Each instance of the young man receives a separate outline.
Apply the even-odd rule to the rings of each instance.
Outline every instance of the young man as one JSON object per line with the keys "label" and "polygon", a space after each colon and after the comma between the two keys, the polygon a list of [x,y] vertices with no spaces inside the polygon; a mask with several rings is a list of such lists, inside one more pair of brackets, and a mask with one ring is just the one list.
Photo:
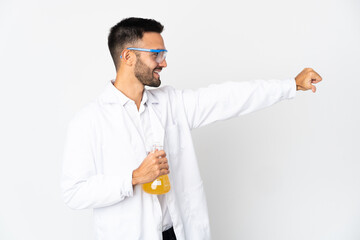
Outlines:
{"label": "young man", "polygon": [[[191,129],[201,127],[216,121],[238,116],[269,106],[281,100],[294,98],[296,90],[317,90],[312,84],[322,81],[320,76],[311,69],[305,69],[294,79],[276,81],[229,82],[195,90],[176,90],[170,86],[148,90],[144,86],[159,87],[161,71],[166,67],[166,49],[161,34],[163,27],[159,22],[149,19],[129,18],[121,21],[111,29],[108,39],[108,45],[117,70],[116,80],[109,82],[102,94],[76,114],[69,126],[64,156],[62,186],[65,203],[73,209],[92,209],[97,238],[102,240],[175,239],[181,240],[185,239],[192,240],[211,239],[205,195],[191,138]],[[169,175],[171,190],[163,195],[149,194],[142,189],[143,184],[152,182],[162,175]],[[151,145],[156,142],[164,146],[164,150],[151,152]]]}

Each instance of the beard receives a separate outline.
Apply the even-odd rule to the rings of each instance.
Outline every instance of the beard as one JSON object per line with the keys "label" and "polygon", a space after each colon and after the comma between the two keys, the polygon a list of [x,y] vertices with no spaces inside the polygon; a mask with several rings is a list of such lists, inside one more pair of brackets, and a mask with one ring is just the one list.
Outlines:
{"label": "beard", "polygon": [[138,58],[138,59],[135,65],[134,73],[136,78],[145,86],[155,87],[159,87],[161,84],[160,75],[158,79],[157,80],[154,76],[154,71],[156,68],[155,69],[151,69]]}

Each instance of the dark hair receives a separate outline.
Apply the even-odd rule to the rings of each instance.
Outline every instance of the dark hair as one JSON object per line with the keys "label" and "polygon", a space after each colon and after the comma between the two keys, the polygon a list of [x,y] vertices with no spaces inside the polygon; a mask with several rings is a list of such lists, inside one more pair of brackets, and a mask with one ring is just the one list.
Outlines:
{"label": "dark hair", "polygon": [[164,26],[160,23],[152,19],[148,19],[131,17],[124,19],[111,28],[108,38],[108,46],[116,68],[117,69],[120,58],[121,53],[127,45],[135,44],[139,40],[141,40],[145,32],[153,32],[162,33]]}

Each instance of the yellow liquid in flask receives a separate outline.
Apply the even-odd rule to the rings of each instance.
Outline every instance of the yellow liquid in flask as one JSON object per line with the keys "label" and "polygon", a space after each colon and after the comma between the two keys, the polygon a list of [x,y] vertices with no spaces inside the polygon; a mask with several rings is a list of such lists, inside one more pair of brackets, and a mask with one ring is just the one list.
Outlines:
{"label": "yellow liquid in flask", "polygon": [[143,184],[143,186],[142,186],[144,191],[150,194],[164,194],[170,191],[170,183],[168,175],[163,175],[161,176],[160,176],[152,182]]}
{"label": "yellow liquid in flask", "polygon": [[[142,187],[144,191],[150,194],[156,194],[161,195],[159,194],[164,194],[170,191],[170,183],[168,175],[164,175],[160,176],[152,182],[143,184]],[[153,153],[156,150],[163,150],[163,149],[162,145],[158,144],[154,144],[152,148]]]}

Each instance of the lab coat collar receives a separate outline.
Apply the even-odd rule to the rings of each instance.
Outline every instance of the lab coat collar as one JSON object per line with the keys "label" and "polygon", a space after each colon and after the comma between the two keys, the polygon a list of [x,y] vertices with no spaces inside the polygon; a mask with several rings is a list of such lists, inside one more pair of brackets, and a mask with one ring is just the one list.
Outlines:
{"label": "lab coat collar", "polygon": [[[105,103],[119,103],[124,106],[130,99],[114,86],[114,80],[110,80],[112,81],[109,81],[101,97],[102,101]],[[148,91],[145,87],[144,89],[141,104],[144,104],[148,102],[151,103],[158,103],[158,100],[152,96],[150,98],[148,92]]]}
{"label": "lab coat collar", "polygon": [[[149,110],[150,118],[153,131],[158,142],[162,144],[164,143],[164,129],[165,121],[164,117],[161,113],[159,101],[158,97],[150,91],[144,88],[142,103],[143,104],[147,103]],[[104,91],[101,95],[100,98],[103,103],[118,103],[124,106],[130,99],[127,97],[113,85],[114,80],[108,81],[108,83]]]}

